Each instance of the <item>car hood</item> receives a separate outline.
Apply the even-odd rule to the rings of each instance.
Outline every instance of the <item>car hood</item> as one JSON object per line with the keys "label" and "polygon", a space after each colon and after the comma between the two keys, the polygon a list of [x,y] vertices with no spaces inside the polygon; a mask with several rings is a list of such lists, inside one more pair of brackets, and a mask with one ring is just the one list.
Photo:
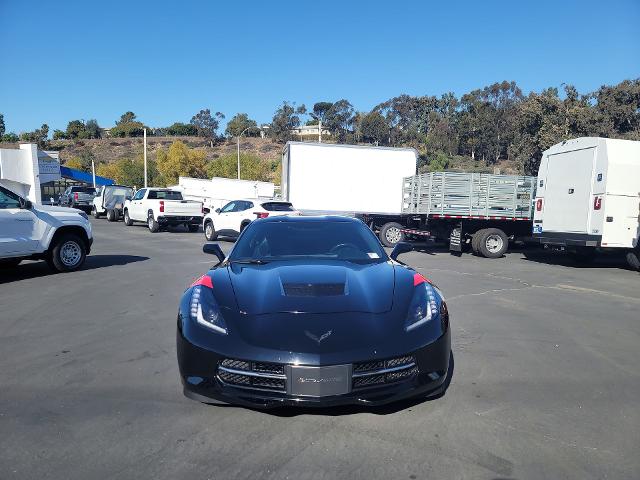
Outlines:
{"label": "car hood", "polygon": [[264,265],[249,265],[234,263],[230,264],[227,269],[239,309],[242,314],[253,315],[280,313],[343,313],[347,312],[380,313],[389,311],[393,306],[394,283],[395,274],[393,265],[389,262],[373,264],[360,264],[338,261],[324,261],[315,263],[306,261],[305,263],[281,262],[274,262]]}

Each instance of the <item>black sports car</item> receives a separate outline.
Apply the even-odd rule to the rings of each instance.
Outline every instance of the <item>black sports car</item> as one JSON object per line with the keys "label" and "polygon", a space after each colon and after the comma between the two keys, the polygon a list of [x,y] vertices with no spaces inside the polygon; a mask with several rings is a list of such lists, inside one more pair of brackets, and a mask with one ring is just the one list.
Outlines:
{"label": "black sports car", "polygon": [[417,395],[438,395],[445,390],[450,357],[450,331],[447,307],[439,290],[425,277],[396,260],[397,255],[412,249],[406,244],[399,244],[389,258],[371,230],[359,220],[342,217],[269,217],[254,221],[244,230],[226,259],[218,244],[206,244],[203,250],[217,255],[220,263],[193,283],[181,300],[177,322],[177,349],[180,373],[186,396],[204,402],[214,399],[254,407],[269,407],[283,405],[326,406],[344,404],[378,405]]}

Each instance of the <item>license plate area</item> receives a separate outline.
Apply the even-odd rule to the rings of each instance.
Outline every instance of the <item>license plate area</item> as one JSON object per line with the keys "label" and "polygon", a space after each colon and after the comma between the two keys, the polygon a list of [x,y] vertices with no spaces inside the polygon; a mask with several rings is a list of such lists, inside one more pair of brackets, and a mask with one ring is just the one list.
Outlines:
{"label": "license plate area", "polygon": [[287,393],[294,396],[321,397],[346,394],[351,391],[352,365],[346,365],[324,366],[286,366],[287,384]]}

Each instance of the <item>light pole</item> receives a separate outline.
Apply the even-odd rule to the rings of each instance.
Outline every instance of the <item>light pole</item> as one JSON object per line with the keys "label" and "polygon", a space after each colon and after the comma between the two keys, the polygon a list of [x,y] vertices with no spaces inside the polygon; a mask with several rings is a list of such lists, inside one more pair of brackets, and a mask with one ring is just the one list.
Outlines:
{"label": "light pole", "polygon": [[240,180],[240,138],[247,130],[255,128],[259,128],[257,127],[252,126],[245,128],[237,137],[237,179]]}

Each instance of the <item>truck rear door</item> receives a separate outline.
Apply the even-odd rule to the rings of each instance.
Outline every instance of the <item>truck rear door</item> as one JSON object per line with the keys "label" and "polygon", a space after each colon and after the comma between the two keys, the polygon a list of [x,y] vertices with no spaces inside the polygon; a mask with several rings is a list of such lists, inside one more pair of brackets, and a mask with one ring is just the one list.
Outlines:
{"label": "truck rear door", "polygon": [[543,231],[579,233],[588,234],[591,209],[591,193],[593,172],[596,155],[596,147],[595,147],[549,155],[548,162],[543,209]]}

